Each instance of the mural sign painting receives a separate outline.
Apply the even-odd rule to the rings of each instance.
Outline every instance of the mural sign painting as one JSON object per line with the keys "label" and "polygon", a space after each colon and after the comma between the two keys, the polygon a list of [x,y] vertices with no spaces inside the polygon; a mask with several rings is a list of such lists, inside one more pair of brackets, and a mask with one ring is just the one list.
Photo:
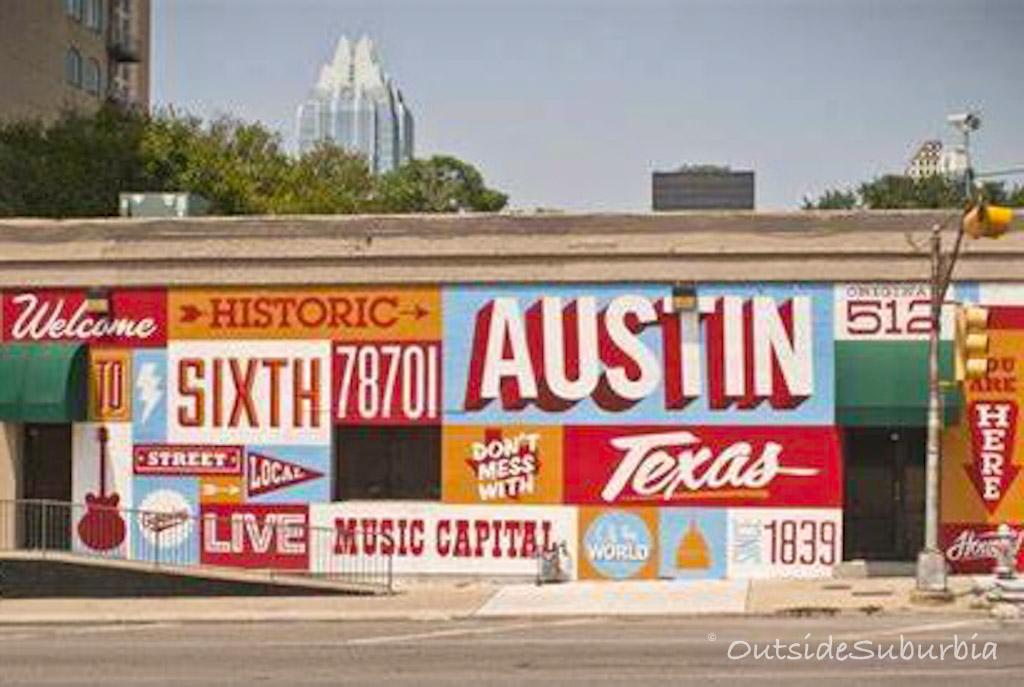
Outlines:
{"label": "mural sign painting", "polygon": [[942,520],[940,535],[947,560],[954,571],[966,573],[991,572],[994,562],[992,533],[1001,522],[1017,528],[1024,522],[1024,484],[1019,475],[1024,459],[1019,412],[1024,399],[1024,386],[1020,382],[1020,371],[1024,366],[1024,306],[1000,305],[988,306],[989,366],[987,377],[966,382],[964,389],[964,406],[960,416],[960,424],[947,431],[944,437],[942,484]]}
{"label": "mural sign painting", "polygon": [[329,344],[325,342],[273,342],[222,343],[200,342],[171,343],[168,349],[168,438],[176,443],[231,443],[328,444],[330,440],[330,375]]}
{"label": "mural sign painting", "polygon": [[733,577],[828,577],[831,573],[831,568],[842,560],[842,511],[838,509],[801,508],[797,509],[745,509],[729,509],[729,574]]}
{"label": "mural sign painting", "polygon": [[383,340],[438,339],[440,329],[440,299],[437,289],[396,287],[390,289],[330,288],[313,287],[297,289],[188,289],[171,291],[168,300],[171,337],[175,339],[223,339],[246,340],[292,339],[352,341]]}
{"label": "mural sign painting", "polygon": [[[125,521],[119,544],[96,539],[91,525],[78,534],[79,546],[204,564],[331,573],[346,570],[367,557],[390,556],[396,574],[535,575],[540,552],[565,545],[571,576],[592,579],[702,579],[815,572],[841,556],[834,517],[842,507],[842,461],[835,421],[834,309],[847,306],[824,284],[700,284],[690,304],[673,298],[672,284],[644,284],[273,287],[190,288],[110,294],[105,315],[85,301],[85,291],[33,292],[4,298],[4,335],[97,344],[90,352],[90,418],[110,424],[107,448],[76,434],[75,498],[114,499],[142,510]],[[978,462],[979,488],[1006,493],[1016,485],[1005,466],[1016,461],[1004,452]],[[998,453],[1016,430],[994,425],[978,434],[987,453]],[[914,299],[896,318],[912,322]]]}
{"label": "mural sign painting", "polygon": [[580,577],[584,579],[608,579],[617,580],[651,578],[657,577],[657,552],[658,524],[656,511],[651,509],[610,510],[597,509],[580,509],[580,540],[579,545],[582,556],[580,567]]}
{"label": "mural sign painting", "polygon": [[201,506],[201,562],[205,564],[235,567],[267,569],[309,570],[310,564],[310,536],[308,506],[304,505],[219,505],[207,504]]}
{"label": "mural sign painting", "polygon": [[648,427],[632,425],[620,427],[566,427],[565,436],[568,457],[565,466],[565,498],[568,503],[593,504],[755,506],[841,506],[842,484],[839,441],[835,429],[816,427],[797,428],[755,427]]}
{"label": "mural sign painting", "polygon": [[562,430],[558,427],[516,425],[504,427],[472,426],[446,426],[444,432],[444,458],[442,467],[443,497],[448,503],[479,503],[484,504],[545,503],[562,503]]}
{"label": "mural sign painting", "polygon": [[441,352],[439,342],[337,343],[334,348],[334,371],[333,402],[335,421],[339,424],[437,424],[440,420],[441,388],[440,366]]}
{"label": "mural sign painting", "polygon": [[85,290],[58,289],[37,291],[7,292],[3,293],[3,340],[7,342],[20,342],[83,343],[127,347],[160,347],[166,343],[166,292],[161,289],[134,289],[101,294],[97,297],[103,304],[94,309],[90,307],[89,296]]}
{"label": "mural sign painting", "polygon": [[393,566],[396,573],[455,573],[473,570],[477,574],[535,576],[538,552],[558,542],[566,542],[575,561],[576,510],[568,507],[552,506],[508,506],[500,507],[419,503],[360,503],[322,504],[311,506],[311,522],[318,532],[325,529],[334,532],[332,556],[318,556],[314,563],[314,572],[328,572],[347,569],[353,556],[379,551],[394,556]]}
{"label": "mural sign painting", "polygon": [[607,287],[581,288],[553,287],[543,292],[524,287],[492,289],[466,287],[446,291],[445,380],[446,413],[458,413],[458,423],[508,420],[611,424],[640,419],[654,421],[687,419],[707,424],[747,424],[784,415],[797,424],[830,424],[833,413],[831,354],[831,294],[810,289],[776,288],[758,290],[700,291],[695,310],[677,311],[666,288],[643,287],[630,291]]}

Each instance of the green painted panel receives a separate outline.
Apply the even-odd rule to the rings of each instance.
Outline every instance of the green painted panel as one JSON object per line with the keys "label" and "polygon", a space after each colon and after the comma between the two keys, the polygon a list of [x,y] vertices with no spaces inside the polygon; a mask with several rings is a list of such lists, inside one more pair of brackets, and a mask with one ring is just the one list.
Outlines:
{"label": "green painted panel", "polygon": [[87,407],[87,362],[86,349],[80,345],[38,344],[9,344],[0,347],[0,420],[23,422],[72,422],[86,419]]}
{"label": "green painted panel", "polygon": [[[836,379],[836,423],[847,426],[926,426],[928,389],[928,342],[916,341],[866,342],[835,341]],[[940,379],[951,380],[953,373],[953,343],[940,341]],[[949,389],[943,396],[947,424],[955,422],[960,406],[959,393]]]}

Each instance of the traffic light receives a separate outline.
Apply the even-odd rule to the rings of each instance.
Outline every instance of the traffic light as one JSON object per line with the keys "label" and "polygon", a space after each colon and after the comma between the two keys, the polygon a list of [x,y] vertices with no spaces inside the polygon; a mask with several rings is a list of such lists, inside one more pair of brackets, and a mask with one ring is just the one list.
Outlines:
{"label": "traffic light", "polygon": [[997,238],[1007,232],[1015,216],[1014,208],[992,205],[983,200],[971,204],[966,211],[962,219],[962,226],[965,233],[972,238],[976,239],[981,237],[992,238]]}
{"label": "traffic light", "polygon": [[956,381],[975,380],[987,376],[988,364],[989,337],[988,332],[989,309],[973,306],[962,306],[957,309],[956,316],[955,346],[956,352]]}

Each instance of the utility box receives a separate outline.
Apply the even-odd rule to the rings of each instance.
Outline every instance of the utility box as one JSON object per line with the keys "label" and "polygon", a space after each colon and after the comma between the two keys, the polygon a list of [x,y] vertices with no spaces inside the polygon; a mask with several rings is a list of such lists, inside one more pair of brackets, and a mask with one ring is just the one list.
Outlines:
{"label": "utility box", "polygon": [[119,213],[123,217],[162,218],[179,218],[201,216],[208,214],[210,203],[203,197],[188,193],[121,193],[119,199]]}

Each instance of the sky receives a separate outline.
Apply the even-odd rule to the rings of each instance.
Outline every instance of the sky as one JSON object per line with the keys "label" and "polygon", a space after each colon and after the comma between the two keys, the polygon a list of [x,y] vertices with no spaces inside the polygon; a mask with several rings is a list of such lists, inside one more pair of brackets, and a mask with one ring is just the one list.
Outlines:
{"label": "sky", "polygon": [[718,164],[755,171],[758,210],[792,209],[828,188],[851,186],[885,173],[900,173],[920,142],[931,137],[953,142],[958,136],[946,122],[947,114],[975,108],[984,122],[971,142],[976,168],[992,170],[1024,165],[1024,33],[1023,0],[153,0],[153,102],[205,117],[226,114],[265,123],[293,146],[295,109],[308,92],[340,35],[373,37],[385,71],[397,81],[416,119],[416,157],[452,154],[480,168],[488,184],[510,194],[510,208],[642,213],[650,210],[650,172],[692,164]]}

